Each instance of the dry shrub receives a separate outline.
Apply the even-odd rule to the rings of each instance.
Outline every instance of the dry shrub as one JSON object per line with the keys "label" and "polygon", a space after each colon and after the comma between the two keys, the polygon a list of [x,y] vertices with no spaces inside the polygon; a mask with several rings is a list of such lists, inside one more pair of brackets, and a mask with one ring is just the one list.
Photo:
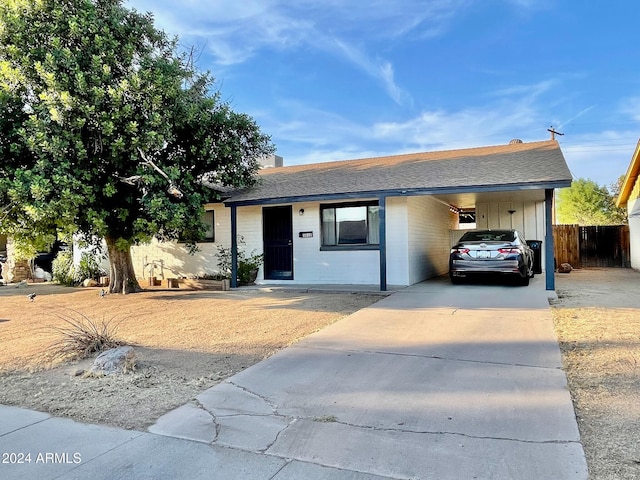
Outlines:
{"label": "dry shrub", "polygon": [[79,312],[71,310],[71,315],[55,314],[68,325],[61,327],[48,327],[62,337],[50,345],[45,353],[45,360],[49,362],[58,362],[86,358],[91,354],[124,345],[125,343],[116,337],[117,330],[119,322],[114,323],[114,318],[107,320],[103,317],[102,321],[97,321]]}

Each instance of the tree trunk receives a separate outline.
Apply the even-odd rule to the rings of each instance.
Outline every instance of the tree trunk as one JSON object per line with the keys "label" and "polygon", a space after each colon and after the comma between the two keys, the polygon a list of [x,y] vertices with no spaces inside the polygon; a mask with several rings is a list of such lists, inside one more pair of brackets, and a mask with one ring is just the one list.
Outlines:
{"label": "tree trunk", "polygon": [[142,290],[136,278],[131,255],[130,245],[127,245],[125,250],[121,248],[116,239],[107,236],[106,241],[110,265],[110,272],[109,293],[120,293],[125,294],[138,292]]}

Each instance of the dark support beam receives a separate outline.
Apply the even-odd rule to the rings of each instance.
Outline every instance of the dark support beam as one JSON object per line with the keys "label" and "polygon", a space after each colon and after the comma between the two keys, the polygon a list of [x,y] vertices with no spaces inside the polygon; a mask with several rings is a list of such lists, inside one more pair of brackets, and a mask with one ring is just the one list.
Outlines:
{"label": "dark support beam", "polygon": [[554,252],[553,225],[553,189],[545,189],[545,264],[546,290],[555,290],[555,269]]}
{"label": "dark support beam", "polygon": [[386,196],[382,195],[379,198],[379,255],[380,269],[379,267],[380,275],[380,291],[387,291],[387,278],[386,245]]}
{"label": "dark support beam", "polygon": [[231,269],[231,279],[230,284],[231,288],[237,288],[238,266],[238,262],[237,255],[238,251],[237,232],[237,207],[234,205],[230,207],[231,209],[231,258],[232,262]]}

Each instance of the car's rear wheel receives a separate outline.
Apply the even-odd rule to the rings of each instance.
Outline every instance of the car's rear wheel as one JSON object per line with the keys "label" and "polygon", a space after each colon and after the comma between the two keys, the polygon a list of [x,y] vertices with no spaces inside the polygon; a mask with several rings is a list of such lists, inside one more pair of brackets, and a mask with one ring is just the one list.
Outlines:
{"label": "car's rear wheel", "polygon": [[530,282],[530,277],[529,275],[525,275],[524,277],[520,275],[517,275],[516,280],[518,285],[524,286],[528,286]]}
{"label": "car's rear wheel", "polygon": [[463,282],[463,278],[451,275],[450,274],[450,279],[452,284],[457,285],[461,284]]}

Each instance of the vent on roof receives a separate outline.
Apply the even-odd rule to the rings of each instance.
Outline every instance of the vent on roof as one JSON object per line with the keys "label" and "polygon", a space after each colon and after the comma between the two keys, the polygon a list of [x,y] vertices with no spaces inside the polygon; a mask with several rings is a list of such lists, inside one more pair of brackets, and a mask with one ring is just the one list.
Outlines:
{"label": "vent on roof", "polygon": [[520,144],[524,142],[520,139],[513,139],[508,143],[511,144]]}

